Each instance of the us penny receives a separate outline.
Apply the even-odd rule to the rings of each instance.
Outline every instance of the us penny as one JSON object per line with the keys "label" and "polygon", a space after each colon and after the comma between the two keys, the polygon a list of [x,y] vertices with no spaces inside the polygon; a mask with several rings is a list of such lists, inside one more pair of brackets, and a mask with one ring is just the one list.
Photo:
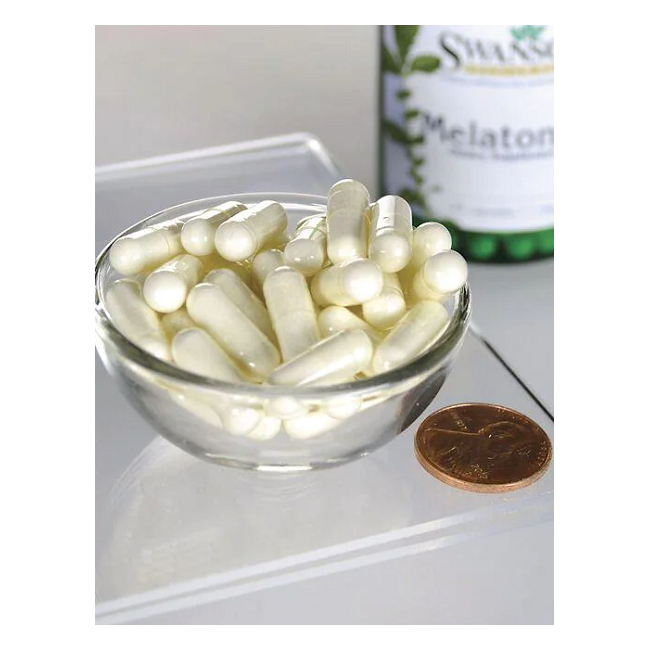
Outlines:
{"label": "us penny", "polygon": [[552,457],[552,444],[544,430],[529,418],[510,408],[490,404],[470,403],[450,406],[442,409],[429,416],[420,426],[415,437],[415,452],[420,463],[431,475],[452,486],[471,491],[492,493],[510,491],[530,485],[541,477],[548,468]]}

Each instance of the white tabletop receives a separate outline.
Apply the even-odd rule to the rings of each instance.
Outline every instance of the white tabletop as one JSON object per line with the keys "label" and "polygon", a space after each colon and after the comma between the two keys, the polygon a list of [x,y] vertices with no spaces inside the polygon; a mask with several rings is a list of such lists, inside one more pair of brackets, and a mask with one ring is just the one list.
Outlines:
{"label": "white tabletop", "polygon": [[[473,494],[445,486],[422,470],[413,455],[413,436],[423,418],[444,405],[468,401],[494,402],[515,408],[537,421],[553,439],[553,426],[547,407],[552,405],[552,356],[542,354],[552,348],[552,311],[548,313],[548,298],[552,299],[552,261],[509,267],[471,265],[470,276],[479,334],[469,333],[454,369],[437,397],[413,425],[389,444],[369,456],[337,468],[293,476],[269,476],[209,465],[168,444],[129,406],[98,360],[96,379],[96,509],[97,623],[552,623],[552,545],[553,469],[527,489],[500,495]],[[319,142],[301,135],[234,147],[97,170],[97,243],[99,249],[121,229],[156,210],[194,198],[243,191],[299,191],[323,194],[340,175]],[[528,358],[524,343],[535,344],[539,354]]]}

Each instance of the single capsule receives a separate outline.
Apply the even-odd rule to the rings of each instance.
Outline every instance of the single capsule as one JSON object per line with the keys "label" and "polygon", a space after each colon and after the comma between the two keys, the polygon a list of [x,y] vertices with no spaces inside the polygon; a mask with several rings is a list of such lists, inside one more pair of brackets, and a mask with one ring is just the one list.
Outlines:
{"label": "single capsule", "polygon": [[380,294],[375,298],[363,304],[362,307],[363,318],[372,326],[380,330],[386,330],[393,326],[406,313],[406,304],[403,292],[398,277],[396,273],[384,273],[384,279],[383,288]]}
{"label": "single capsule", "polygon": [[253,278],[255,285],[261,291],[265,280],[269,273],[284,264],[283,252],[278,249],[270,249],[259,252],[254,258],[251,265]]}
{"label": "single capsule", "polygon": [[256,378],[264,379],[280,362],[280,356],[275,346],[237,307],[228,297],[222,288],[209,283],[202,283],[195,286],[188,296],[186,303],[189,316],[201,326],[205,327],[208,331],[232,358],[239,360],[252,374]]}
{"label": "single capsule", "polygon": [[368,255],[385,273],[394,273],[406,267],[411,256],[413,235],[412,216],[410,205],[400,196],[386,196],[381,198],[372,206],[368,250]]}
{"label": "single capsule", "polygon": [[367,253],[368,221],[369,195],[368,191],[362,183],[349,179],[338,182],[331,188],[328,195],[326,225],[327,223],[327,254],[332,263],[341,263],[355,258],[366,257]]}
{"label": "single capsule", "polygon": [[331,384],[341,382],[361,371],[371,361],[373,354],[373,345],[367,334],[360,330],[350,330],[337,333],[317,343],[296,357],[276,368],[268,378],[269,383],[279,385]]}
{"label": "single capsule", "polygon": [[378,346],[375,352],[372,363],[374,371],[378,374],[392,370],[409,362],[423,352],[441,336],[450,319],[449,315],[443,305],[437,302],[424,300],[418,303],[408,312],[401,319]]}
{"label": "single capsule", "polygon": [[282,266],[269,273],[264,283],[263,290],[265,300],[284,361],[289,361],[320,340],[320,336],[315,308],[305,278],[299,271],[286,266]]}
{"label": "single capsule", "polygon": [[458,252],[451,250],[438,253],[427,259],[418,272],[414,276],[411,287],[411,295],[424,300],[441,300],[460,289],[467,282],[468,270],[466,261]]}
{"label": "single capsule", "polygon": [[214,238],[217,227],[234,215],[246,209],[246,206],[241,203],[233,201],[229,201],[208,209],[199,215],[188,220],[183,226],[181,233],[181,242],[183,247],[188,253],[198,256],[206,256],[215,253]]}
{"label": "single capsule", "polygon": [[163,330],[170,341],[182,330],[196,327],[196,323],[191,318],[187,312],[186,308],[183,307],[175,311],[165,314],[160,319]]}
{"label": "single capsule", "polygon": [[109,254],[110,263],[118,272],[124,275],[134,275],[148,268],[157,266],[182,253],[183,249],[180,236],[183,223],[177,220],[171,222],[149,227],[131,235],[127,235],[117,240],[111,247]]}
{"label": "single capsule", "polygon": [[272,201],[264,201],[251,208],[234,215],[218,227],[215,234],[215,247],[221,256],[230,261],[242,261],[254,255],[265,247],[268,242],[274,241],[281,236],[287,225],[287,215],[282,205]]}
{"label": "single capsule", "polygon": [[130,279],[121,279],[111,284],[106,293],[105,302],[108,315],[120,332],[133,343],[156,357],[167,361],[171,360],[171,356],[168,342],[163,330],[157,313],[149,307],[143,299],[140,284]]}
{"label": "single capsule", "polygon": [[367,259],[356,259],[325,268],[314,276],[311,286],[312,294],[316,303],[322,306],[332,305],[348,306],[362,304],[378,296],[383,287],[383,275],[380,268],[373,262]]}
{"label": "single capsule", "polygon": [[[375,346],[384,338],[384,333],[378,331],[371,326],[364,320],[345,307],[333,305],[329,306],[322,310],[318,316],[319,327],[323,336],[328,337],[337,332],[348,330],[362,330],[368,335]],[[372,376],[374,372],[371,365],[368,365],[361,370],[362,374],[366,376]],[[345,382],[344,377],[340,381]]]}
{"label": "single capsule", "polygon": [[303,415],[308,412],[309,408],[304,402],[294,397],[286,395],[269,399],[265,406],[265,410],[268,415],[282,419],[287,419]]}
{"label": "single capsule", "polygon": [[220,415],[225,428],[233,435],[238,436],[245,436],[253,432],[263,419],[264,415],[261,409],[242,404],[231,404],[226,406],[224,405],[220,410]]}
{"label": "single capsule", "polygon": [[218,411],[208,404],[193,397],[188,396],[185,392],[169,389],[168,393],[174,402],[197,418],[210,425],[219,429],[223,428],[223,423]]}
{"label": "single capsule", "polygon": [[327,237],[326,214],[321,214],[302,220],[296,229],[293,237],[286,245],[283,255],[285,264],[299,271],[306,277],[312,276],[322,268],[327,258],[326,248],[327,244]]}
{"label": "single capsule", "polygon": [[292,438],[303,440],[315,437],[324,433],[336,426],[341,424],[341,420],[333,417],[323,411],[319,410],[298,417],[292,418],[283,422],[284,431]]}
{"label": "single capsule", "polygon": [[323,406],[323,410],[330,416],[338,420],[345,420],[356,414],[361,408],[361,399],[353,396],[342,396],[344,397],[329,398]]}
{"label": "single capsule", "polygon": [[367,333],[371,340],[376,344],[383,339],[383,334],[377,331],[364,320],[345,307],[333,305],[323,309],[318,316],[319,327],[323,336],[328,337],[339,331],[359,329]]}
{"label": "single capsule", "polygon": [[181,368],[193,373],[214,379],[231,382],[241,382],[245,380],[232,361],[215,340],[201,329],[195,327],[180,331],[173,339],[171,348],[173,361]]}
{"label": "single capsule", "polygon": [[200,281],[204,269],[199,259],[191,255],[181,254],[157,268],[146,279],[143,286],[143,296],[149,306],[158,312],[169,313],[180,309],[184,304],[189,290]]}
{"label": "single capsule", "polygon": [[267,309],[263,303],[241,279],[230,269],[224,268],[214,270],[207,274],[204,281],[221,287],[228,297],[245,316],[257,326],[264,335],[272,341],[276,338]]}
{"label": "single capsule", "polygon": [[279,432],[282,425],[282,421],[276,417],[265,416],[251,431],[246,434],[247,437],[256,440],[268,440],[274,438]]}

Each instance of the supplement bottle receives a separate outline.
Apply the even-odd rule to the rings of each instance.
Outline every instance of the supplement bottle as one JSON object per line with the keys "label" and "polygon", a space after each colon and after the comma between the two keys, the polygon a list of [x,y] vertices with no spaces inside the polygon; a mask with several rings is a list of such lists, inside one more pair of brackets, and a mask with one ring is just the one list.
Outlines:
{"label": "supplement bottle", "polygon": [[480,261],[523,261],[553,255],[553,162],[554,140],[553,99],[553,27],[548,25],[468,26],[425,25],[421,26],[383,26],[381,51],[382,95],[381,179],[383,193],[403,196],[413,207],[414,225],[430,220],[443,222],[452,232],[453,247],[469,259]]}

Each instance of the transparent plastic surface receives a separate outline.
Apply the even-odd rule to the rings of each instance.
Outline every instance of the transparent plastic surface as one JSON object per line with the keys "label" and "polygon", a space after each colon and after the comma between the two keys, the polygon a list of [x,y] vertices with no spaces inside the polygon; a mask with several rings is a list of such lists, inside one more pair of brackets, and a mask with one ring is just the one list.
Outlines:
{"label": "transparent plastic surface", "polygon": [[305,474],[277,475],[242,472],[202,463],[157,437],[127,466],[97,507],[97,622],[135,622],[149,616],[218,601],[315,577],[422,553],[438,547],[474,540],[502,531],[543,522],[552,518],[553,467],[537,482],[527,488],[506,494],[477,494],[452,488],[434,479],[420,467],[413,453],[413,435],[424,418],[438,408],[465,400],[505,404],[534,419],[553,438],[553,423],[479,338],[469,332],[450,377],[432,404],[399,438],[365,458],[325,471]]}
{"label": "transparent plastic surface", "polygon": [[343,177],[329,153],[318,139],[311,135],[299,133],[171,155],[98,167],[96,173],[96,254],[117,234],[143,218],[171,206],[204,197],[236,193],[265,192],[295,192],[319,195],[326,194],[332,184]]}

